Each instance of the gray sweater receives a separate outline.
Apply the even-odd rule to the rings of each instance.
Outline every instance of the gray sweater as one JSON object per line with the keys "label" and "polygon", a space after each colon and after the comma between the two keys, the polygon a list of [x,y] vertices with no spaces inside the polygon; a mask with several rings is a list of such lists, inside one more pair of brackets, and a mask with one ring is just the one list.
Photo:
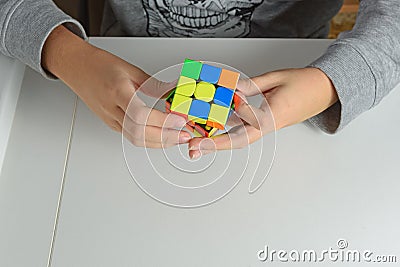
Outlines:
{"label": "gray sweater", "polygon": [[[182,37],[271,37],[316,38],[325,37],[329,29],[328,23],[341,7],[343,0],[244,0],[238,1],[222,0],[107,0],[105,7],[102,28],[103,35],[112,36],[159,36]],[[357,22],[352,31],[343,33],[339,37],[327,50],[325,54],[309,65],[321,69],[332,81],[338,93],[339,101],[329,109],[310,119],[310,122],[329,133],[334,133],[341,129],[363,112],[378,104],[384,96],[400,82],[400,0],[361,0]],[[16,58],[48,77],[41,65],[41,50],[46,39],[52,30],[62,23],[81,38],[86,38],[85,32],[80,24],[57,8],[50,0],[0,0],[0,52],[8,56]]]}

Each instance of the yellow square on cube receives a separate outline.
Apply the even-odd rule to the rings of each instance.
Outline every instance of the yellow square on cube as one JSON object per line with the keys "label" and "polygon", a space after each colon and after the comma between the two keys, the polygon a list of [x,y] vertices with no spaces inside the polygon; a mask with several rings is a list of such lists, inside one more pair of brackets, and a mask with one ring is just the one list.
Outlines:
{"label": "yellow square on cube", "polygon": [[172,102],[170,110],[176,112],[187,115],[189,112],[190,107],[192,102],[192,98],[178,94],[175,94]]}
{"label": "yellow square on cube", "polygon": [[216,104],[212,104],[211,107],[208,119],[210,121],[218,123],[222,125],[225,125],[227,121],[228,116],[230,111],[229,108],[221,106]]}
{"label": "yellow square on cube", "polygon": [[201,82],[198,83],[195,90],[194,95],[196,99],[202,100],[206,102],[209,102],[213,100],[214,96],[216,90],[214,85],[210,83],[201,81]]}
{"label": "yellow square on cube", "polygon": [[219,129],[217,128],[212,128],[210,132],[209,130],[209,136],[211,136],[216,133]]}
{"label": "yellow square on cube", "polygon": [[206,121],[208,120],[204,119],[190,115],[188,115],[188,120],[189,120],[196,123],[202,124],[206,124],[208,122]]}
{"label": "yellow square on cube", "polygon": [[180,77],[177,84],[176,91],[175,93],[186,96],[191,96],[194,94],[196,87],[196,80],[184,76],[180,76]]}

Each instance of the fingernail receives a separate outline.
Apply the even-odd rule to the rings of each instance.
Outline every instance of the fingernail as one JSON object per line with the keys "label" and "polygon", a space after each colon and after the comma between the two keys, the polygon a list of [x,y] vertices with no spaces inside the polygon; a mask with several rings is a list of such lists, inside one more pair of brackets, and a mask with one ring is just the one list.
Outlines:
{"label": "fingernail", "polygon": [[201,152],[199,151],[194,151],[191,157],[192,159],[196,159],[200,157],[201,156]]}
{"label": "fingernail", "polygon": [[187,135],[181,135],[179,138],[179,142],[182,143],[186,143],[190,141],[191,137]]}
{"label": "fingernail", "polygon": [[194,145],[193,145],[189,147],[189,150],[197,150],[198,148]]}

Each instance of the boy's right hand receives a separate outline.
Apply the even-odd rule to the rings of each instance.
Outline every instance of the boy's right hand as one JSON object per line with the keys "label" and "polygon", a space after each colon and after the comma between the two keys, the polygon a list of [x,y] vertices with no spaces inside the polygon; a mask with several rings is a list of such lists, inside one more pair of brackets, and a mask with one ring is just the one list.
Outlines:
{"label": "boy's right hand", "polygon": [[[138,89],[150,76],[140,69],[112,54],[88,44],[63,26],[59,26],[50,34],[44,46],[42,56],[42,64],[45,69],[65,82],[86,104],[96,114],[110,127],[119,132],[124,131],[124,136],[137,146],[143,146],[155,148],[166,147],[188,142],[191,138],[190,134],[184,131],[174,130],[183,127],[186,123],[184,118],[171,114],[167,114],[157,110],[147,107],[141,99],[135,94]],[[142,92],[151,96],[161,96],[170,88],[161,82],[150,80]]]}

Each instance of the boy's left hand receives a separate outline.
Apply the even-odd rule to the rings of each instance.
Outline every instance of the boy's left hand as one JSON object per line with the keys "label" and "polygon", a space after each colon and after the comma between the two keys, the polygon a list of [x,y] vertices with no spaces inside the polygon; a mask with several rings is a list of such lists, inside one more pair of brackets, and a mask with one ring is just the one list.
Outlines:
{"label": "boy's left hand", "polygon": [[213,138],[193,138],[189,143],[189,154],[191,158],[197,158],[202,155],[210,153],[216,150],[221,150],[242,148],[254,142],[259,139],[265,134],[303,121],[320,113],[328,108],[336,102],[338,98],[335,88],[329,78],[320,70],[316,68],[302,68],[298,69],[289,69],[274,71],[246,80],[240,80],[238,86],[237,90],[245,96],[251,96],[259,94],[263,94],[265,98],[259,109],[248,104],[244,100],[236,109],[236,114],[242,120],[238,122],[237,117],[233,116],[231,122],[236,121],[237,126],[233,127],[228,133],[217,136]]}

